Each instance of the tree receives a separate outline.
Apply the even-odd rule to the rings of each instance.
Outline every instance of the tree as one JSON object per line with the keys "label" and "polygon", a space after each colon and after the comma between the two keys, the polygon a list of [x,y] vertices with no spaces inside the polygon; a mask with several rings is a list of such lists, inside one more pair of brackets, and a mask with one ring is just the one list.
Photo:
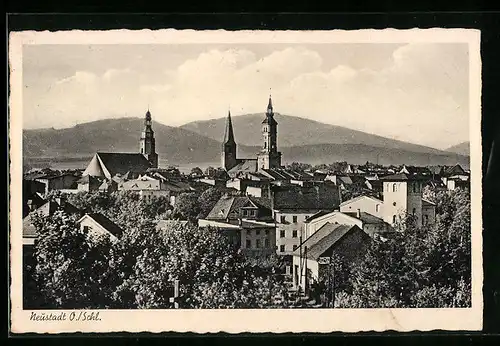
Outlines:
{"label": "tree", "polygon": [[182,193],[177,197],[175,205],[173,211],[173,217],[181,220],[185,220],[193,222],[196,222],[198,216],[200,212],[200,207],[198,203],[199,194],[194,192],[185,192],[187,193]]}
{"label": "tree", "polygon": [[291,164],[287,165],[287,167],[286,168],[294,171],[303,172],[306,170],[310,169],[313,167],[309,164],[297,162],[292,162]]}
{"label": "tree", "polygon": [[198,203],[200,210],[198,217],[202,219],[207,217],[209,213],[222,196],[223,192],[219,189],[214,187],[210,187],[201,194],[198,199]]}
{"label": "tree", "polygon": [[385,237],[376,237],[362,261],[353,268],[353,273],[349,279],[352,287],[352,293],[345,291],[341,299],[343,306],[350,304],[354,307],[461,307],[470,306],[471,259],[470,228],[470,195],[465,191],[459,190],[452,192],[437,193],[434,201],[437,205],[437,222],[432,226],[417,227],[411,217],[405,218],[396,226],[397,231]]}
{"label": "tree", "polygon": [[57,211],[52,217],[35,217],[33,222],[38,232],[38,238],[35,247],[35,257],[36,263],[35,278],[41,293],[44,297],[47,305],[53,308],[108,308],[111,304],[110,296],[113,289],[113,281],[108,270],[108,261],[111,244],[109,237],[103,235],[93,239],[77,225],[74,218],[65,214],[61,211]]}

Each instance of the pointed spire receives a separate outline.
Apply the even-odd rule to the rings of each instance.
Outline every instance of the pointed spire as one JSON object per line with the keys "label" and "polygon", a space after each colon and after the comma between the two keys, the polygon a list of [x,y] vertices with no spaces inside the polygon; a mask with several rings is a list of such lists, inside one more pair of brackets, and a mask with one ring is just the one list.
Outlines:
{"label": "pointed spire", "polygon": [[234,135],[232,123],[230,109],[228,112],[228,116],[227,118],[225,131],[224,138],[224,143],[230,143],[234,142]]}
{"label": "pointed spire", "polygon": [[270,93],[269,97],[268,108],[267,106],[268,113],[272,113],[273,111],[272,101],[271,94],[271,90],[270,88]]}

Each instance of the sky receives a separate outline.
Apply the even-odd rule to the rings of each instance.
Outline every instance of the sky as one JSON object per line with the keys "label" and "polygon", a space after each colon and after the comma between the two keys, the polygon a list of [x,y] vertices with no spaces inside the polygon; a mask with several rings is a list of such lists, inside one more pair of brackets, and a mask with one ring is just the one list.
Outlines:
{"label": "sky", "polygon": [[309,44],[295,45],[277,44],[228,45],[219,44],[95,45],[24,45],[23,50],[23,127],[27,129],[72,127],[77,124],[106,118],[143,117],[149,106],[154,120],[166,125],[177,126],[193,121],[224,117],[229,109],[233,115],[264,112],[271,92],[275,112],[309,119],[441,149],[469,140],[469,60],[467,43],[415,43],[409,44],[363,43]]}

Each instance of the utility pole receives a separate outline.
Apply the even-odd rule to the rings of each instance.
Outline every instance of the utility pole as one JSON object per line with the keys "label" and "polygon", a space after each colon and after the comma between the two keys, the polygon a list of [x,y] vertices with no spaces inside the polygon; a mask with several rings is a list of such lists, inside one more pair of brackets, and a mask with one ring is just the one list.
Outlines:
{"label": "utility pole", "polygon": [[173,296],[169,298],[169,302],[174,304],[174,308],[177,309],[179,308],[179,302],[178,304],[179,296],[179,280],[175,279],[173,285]]}
{"label": "utility pole", "polygon": [[304,258],[305,264],[305,274],[304,289],[304,293],[307,294],[308,288],[308,280],[307,263],[307,246],[305,246],[304,250],[304,254],[305,260]]}

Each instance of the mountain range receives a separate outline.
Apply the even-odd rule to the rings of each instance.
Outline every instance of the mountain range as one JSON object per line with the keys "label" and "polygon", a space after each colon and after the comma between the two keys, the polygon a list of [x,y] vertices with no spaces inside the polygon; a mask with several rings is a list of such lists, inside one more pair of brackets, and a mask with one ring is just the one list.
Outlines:
{"label": "mountain range", "polygon": [[452,146],[445,150],[447,151],[455,153],[462,155],[469,156],[470,154],[470,142],[463,142],[456,145]]}
{"label": "mountain range", "polygon": [[[430,165],[459,163],[468,167],[470,157],[461,154],[395,140],[362,132],[291,116],[277,114],[278,128],[278,146],[283,155],[283,164],[295,161],[311,163],[329,163],[335,161],[347,161],[351,163],[358,164],[368,161],[384,164],[393,164]],[[138,152],[139,139],[143,125],[143,118],[122,118],[101,120],[80,124],[70,128],[58,129],[37,129],[23,130],[23,158],[88,158],[97,151],[130,152]],[[178,127],[173,127],[154,122],[153,127],[155,134],[157,151],[162,159],[167,159],[169,164],[220,162],[221,142],[224,131],[225,118],[193,122]],[[238,156],[252,158],[260,149],[261,135],[260,131],[263,114],[251,114],[233,117],[235,138],[238,144]]]}

